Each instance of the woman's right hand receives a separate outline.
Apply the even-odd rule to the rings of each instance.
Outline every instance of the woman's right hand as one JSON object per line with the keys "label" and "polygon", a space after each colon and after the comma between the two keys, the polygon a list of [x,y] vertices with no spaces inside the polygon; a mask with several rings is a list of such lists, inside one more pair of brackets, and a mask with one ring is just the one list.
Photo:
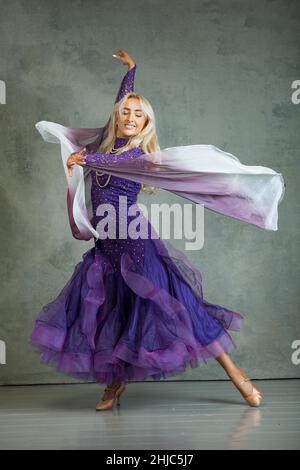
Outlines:
{"label": "woman's right hand", "polygon": [[116,54],[113,54],[113,58],[114,57],[122,61],[124,65],[127,65],[129,70],[134,67],[135,63],[134,61],[129,55],[126,51],[119,49]]}
{"label": "woman's right hand", "polygon": [[71,177],[73,173],[73,166],[76,164],[82,166],[86,165],[85,164],[85,158],[84,154],[86,153],[86,148],[84,148],[79,151],[80,152],[75,152],[70,155],[67,160],[67,163],[68,175]]}

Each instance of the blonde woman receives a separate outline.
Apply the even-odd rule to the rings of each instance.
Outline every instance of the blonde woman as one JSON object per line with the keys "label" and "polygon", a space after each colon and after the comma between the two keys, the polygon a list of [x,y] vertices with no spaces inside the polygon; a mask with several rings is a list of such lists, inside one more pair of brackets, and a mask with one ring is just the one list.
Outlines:
{"label": "blonde woman", "polygon": [[[83,261],[76,266],[73,276],[55,300],[43,308],[37,319],[30,343],[41,353],[41,362],[55,365],[57,370],[74,377],[85,380],[93,380],[106,386],[102,398],[96,406],[99,411],[111,408],[120,398],[128,382],[150,379],[157,380],[183,373],[188,366],[195,367],[212,359],[217,360],[250,406],[259,406],[263,397],[262,393],[250,380],[244,371],[235,365],[228,354],[236,348],[228,330],[239,331],[243,320],[241,313],[210,303],[203,298],[201,273],[188,260],[183,254],[170,246],[169,251],[160,238],[132,238],[119,232],[129,226],[136,216],[121,213],[119,203],[122,196],[127,208],[136,204],[138,195],[141,189],[152,193],[156,190],[153,186],[99,171],[100,166],[129,165],[143,156],[160,150],[156,132],[154,112],[150,103],[145,97],[134,92],[135,62],[125,51],[120,50],[113,56],[129,68],[123,80],[111,116],[96,147],[88,144],[79,151],[73,152],[66,160],[68,176],[72,177],[76,165],[91,169],[91,197],[93,213],[92,227],[105,233],[109,220],[116,220],[115,232],[108,238],[95,238],[95,246],[84,254]],[[151,234],[150,221],[146,227]]]}

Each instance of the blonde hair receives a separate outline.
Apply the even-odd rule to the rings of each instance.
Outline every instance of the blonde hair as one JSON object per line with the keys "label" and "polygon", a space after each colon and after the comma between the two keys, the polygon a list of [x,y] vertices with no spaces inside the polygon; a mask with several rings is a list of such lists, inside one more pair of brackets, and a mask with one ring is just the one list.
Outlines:
{"label": "blonde hair", "polygon": [[[146,154],[160,150],[160,148],[156,132],[154,111],[149,101],[142,95],[132,92],[130,92],[114,105],[109,121],[108,126],[105,132],[105,136],[99,148],[99,153],[110,153],[113,148],[115,142],[117,130],[117,119],[126,103],[129,98],[138,98],[140,102],[140,105],[147,118],[145,126],[139,134],[134,136],[130,137],[126,145],[118,149],[118,151],[113,154],[118,155],[135,147],[140,147]],[[141,189],[151,194],[155,193],[155,187],[147,184],[142,184]]]}

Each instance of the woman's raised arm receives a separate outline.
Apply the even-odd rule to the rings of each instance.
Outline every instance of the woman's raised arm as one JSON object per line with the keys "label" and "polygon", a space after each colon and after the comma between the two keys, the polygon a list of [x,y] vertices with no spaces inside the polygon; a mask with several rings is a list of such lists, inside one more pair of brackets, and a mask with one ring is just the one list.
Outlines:
{"label": "woman's raised arm", "polygon": [[119,89],[115,102],[116,103],[122,99],[127,93],[134,91],[134,82],[136,69],[136,65],[133,59],[129,55],[128,53],[123,50],[117,50],[117,54],[113,54],[113,57],[117,58],[117,59],[122,61],[124,65],[127,65],[128,69],[127,73],[124,76]]}

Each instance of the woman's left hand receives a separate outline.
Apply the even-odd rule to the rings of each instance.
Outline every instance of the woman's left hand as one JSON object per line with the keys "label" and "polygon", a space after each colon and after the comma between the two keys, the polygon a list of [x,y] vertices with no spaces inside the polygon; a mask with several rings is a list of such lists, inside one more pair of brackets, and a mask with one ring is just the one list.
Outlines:
{"label": "woman's left hand", "polygon": [[131,56],[124,50],[120,49],[117,52],[117,54],[113,54],[113,58],[114,57],[122,61],[123,63],[123,65],[127,65],[129,70],[134,67],[135,63]]}

